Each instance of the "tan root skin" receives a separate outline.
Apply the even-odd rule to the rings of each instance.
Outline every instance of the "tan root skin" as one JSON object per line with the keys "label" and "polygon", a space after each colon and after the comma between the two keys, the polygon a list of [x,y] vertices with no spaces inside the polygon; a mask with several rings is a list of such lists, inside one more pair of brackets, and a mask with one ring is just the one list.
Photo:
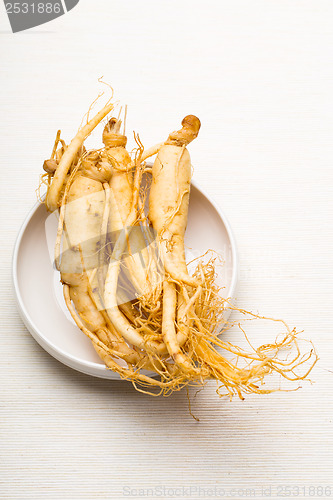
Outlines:
{"label": "tan root skin", "polygon": [[68,272],[72,272],[81,270],[94,268],[98,266],[98,254],[100,242],[100,230],[104,211],[105,197],[103,186],[101,182],[88,178],[78,174],[70,187],[67,202],[64,206],[64,216],[65,234],[61,264],[59,269]]}

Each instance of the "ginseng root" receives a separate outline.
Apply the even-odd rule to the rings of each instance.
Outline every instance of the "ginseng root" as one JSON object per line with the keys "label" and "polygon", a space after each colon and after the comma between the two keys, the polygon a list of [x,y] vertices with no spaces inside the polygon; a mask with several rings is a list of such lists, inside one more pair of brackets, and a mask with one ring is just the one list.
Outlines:
{"label": "ginseng root", "polygon": [[188,274],[185,258],[184,238],[187,222],[191,178],[192,174],[190,156],[186,147],[189,143],[197,137],[200,127],[200,120],[192,115],[183,118],[181,130],[171,133],[167,141],[160,147],[152,169],[152,183],[149,198],[149,212],[148,216],[157,234],[163,258],[165,269],[174,280],[193,286],[198,286],[199,282]]}

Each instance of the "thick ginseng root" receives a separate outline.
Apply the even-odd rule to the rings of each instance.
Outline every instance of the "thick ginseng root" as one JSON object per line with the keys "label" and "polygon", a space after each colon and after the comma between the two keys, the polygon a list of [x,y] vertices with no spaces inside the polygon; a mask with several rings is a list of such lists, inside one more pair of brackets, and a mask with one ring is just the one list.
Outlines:
{"label": "thick ginseng root", "polygon": [[[110,214],[108,226],[109,235],[113,244],[115,243],[127,220],[131,211],[133,196],[133,170],[135,165],[125,147],[127,142],[127,137],[119,133],[121,121],[112,117],[104,128],[103,137],[105,148],[101,155],[104,163],[109,165],[112,170],[112,175],[109,183],[111,195],[110,200]],[[127,251],[122,257],[122,264],[129,278],[135,293],[139,296],[146,295],[151,292],[151,275],[155,266],[150,260],[146,242],[140,225],[136,224],[131,230],[128,235],[127,244]]]}
{"label": "thick ginseng root", "polygon": [[[149,197],[149,218],[157,235],[165,269],[172,279],[181,286],[187,285],[198,287],[199,283],[198,279],[190,276],[187,269],[185,258],[184,238],[187,222],[191,177],[191,165],[190,156],[186,147],[198,134],[200,127],[200,120],[192,115],[183,118],[181,130],[171,133],[167,141],[160,147],[152,169],[152,182]],[[163,288],[163,308],[162,331],[163,339],[169,353],[181,370],[187,373],[196,371],[187,356],[182,352],[179,338],[184,342],[187,336],[186,330],[175,323],[177,311],[176,285],[165,280]],[[184,304],[178,310],[178,320],[181,314]]]}
{"label": "thick ginseng root", "polygon": [[200,127],[200,120],[194,116],[190,115],[183,119],[181,130],[171,133],[168,139],[160,148],[152,169],[152,183],[149,198],[149,218],[158,236],[165,269],[175,281],[193,286],[198,286],[198,280],[189,276],[185,259],[184,238],[187,222],[191,177],[191,165],[190,156],[186,147],[191,141],[197,137]]}
{"label": "thick ginseng root", "polygon": [[[104,212],[105,196],[102,182],[109,181],[111,174],[110,169],[95,169],[95,162],[96,158],[93,153],[82,161],[82,168],[73,181],[70,187],[64,208],[65,212],[64,219],[65,230],[64,247],[60,266],[62,282],[68,284],[70,298],[73,302],[76,310],[92,333],[96,334],[103,343],[113,342],[112,348],[126,355],[126,362],[137,364],[140,359],[137,353],[129,348],[122,338],[117,339],[115,332],[110,333],[102,313],[97,310],[95,303],[89,295],[88,290],[89,284],[86,270],[97,269],[99,264],[98,257],[100,245],[101,230]],[[104,352],[94,343],[95,347],[100,354]]]}
{"label": "thick ginseng root", "polygon": [[[68,179],[60,210],[58,237],[56,248],[56,265],[62,272],[77,273],[97,269],[99,274],[105,264],[104,249],[106,243],[107,229],[109,214],[109,187],[108,183],[111,177],[111,169],[109,164],[100,164],[98,151],[90,151],[80,158],[79,165],[73,178]],[[60,258],[60,237],[62,233],[62,227],[64,225],[62,257],[60,267],[58,263]],[[100,291],[96,289],[95,302],[99,305],[99,309],[103,309],[100,299]]]}

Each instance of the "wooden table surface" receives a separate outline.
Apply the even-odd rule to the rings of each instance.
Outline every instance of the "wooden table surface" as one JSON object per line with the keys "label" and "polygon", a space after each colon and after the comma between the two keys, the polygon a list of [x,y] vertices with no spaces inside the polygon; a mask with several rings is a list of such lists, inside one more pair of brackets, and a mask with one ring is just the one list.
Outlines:
{"label": "wooden table surface", "polygon": [[[94,1],[82,0],[71,12],[49,23],[22,33],[11,34],[4,7],[0,4],[0,96],[1,212],[1,417],[1,476],[0,499],[50,499],[54,500],[143,498],[280,497],[315,498],[333,496],[333,474],[332,393],[333,385],[332,294],[333,74],[333,3],[329,0],[176,1],[160,2],[153,0]],[[237,303],[240,307],[285,320],[313,341],[321,359],[310,376],[314,383],[304,382],[298,392],[280,392],[266,396],[246,396],[246,401],[219,399],[211,382],[195,397],[191,390],[192,410],[201,422],[197,422],[189,415],[186,390],[167,398],[154,398],[138,393],[129,383],[95,379],[67,368],[43,351],[28,333],[17,312],[11,281],[11,258],[15,238],[24,217],[35,201],[42,162],[50,153],[56,130],[60,127],[68,140],[76,131],[85,112],[103,86],[97,79],[101,77],[113,86],[116,98],[129,105],[128,130],[138,130],[145,145],[161,141],[187,113],[197,114],[203,123],[200,137],[190,146],[196,181],[222,206],[235,232],[240,258],[240,278]],[[253,341],[265,343],[273,335],[269,324],[259,321],[250,331]],[[236,329],[231,338],[236,342],[241,337]]]}

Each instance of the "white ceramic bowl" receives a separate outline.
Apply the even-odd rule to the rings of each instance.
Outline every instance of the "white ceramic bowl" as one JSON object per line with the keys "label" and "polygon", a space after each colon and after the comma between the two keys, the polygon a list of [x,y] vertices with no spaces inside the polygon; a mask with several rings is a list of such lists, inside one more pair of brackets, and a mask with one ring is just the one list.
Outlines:
{"label": "white ceramic bowl", "polygon": [[[56,219],[52,220],[43,204],[37,203],[27,216],[19,232],[13,253],[13,281],[19,312],[27,328],[36,341],[52,356],[69,367],[93,376],[111,379],[119,379],[119,376],[106,368],[97,355],[88,338],[78,329],[67,310],[63,299],[59,273],[53,266],[52,259],[56,230]],[[224,262],[218,276],[219,284],[225,287],[223,291],[223,296],[234,298],[238,275],[238,262],[235,241],[229,224],[220,208],[194,183],[192,184],[188,223],[185,241],[188,261],[203,254],[210,248],[222,255]]]}

